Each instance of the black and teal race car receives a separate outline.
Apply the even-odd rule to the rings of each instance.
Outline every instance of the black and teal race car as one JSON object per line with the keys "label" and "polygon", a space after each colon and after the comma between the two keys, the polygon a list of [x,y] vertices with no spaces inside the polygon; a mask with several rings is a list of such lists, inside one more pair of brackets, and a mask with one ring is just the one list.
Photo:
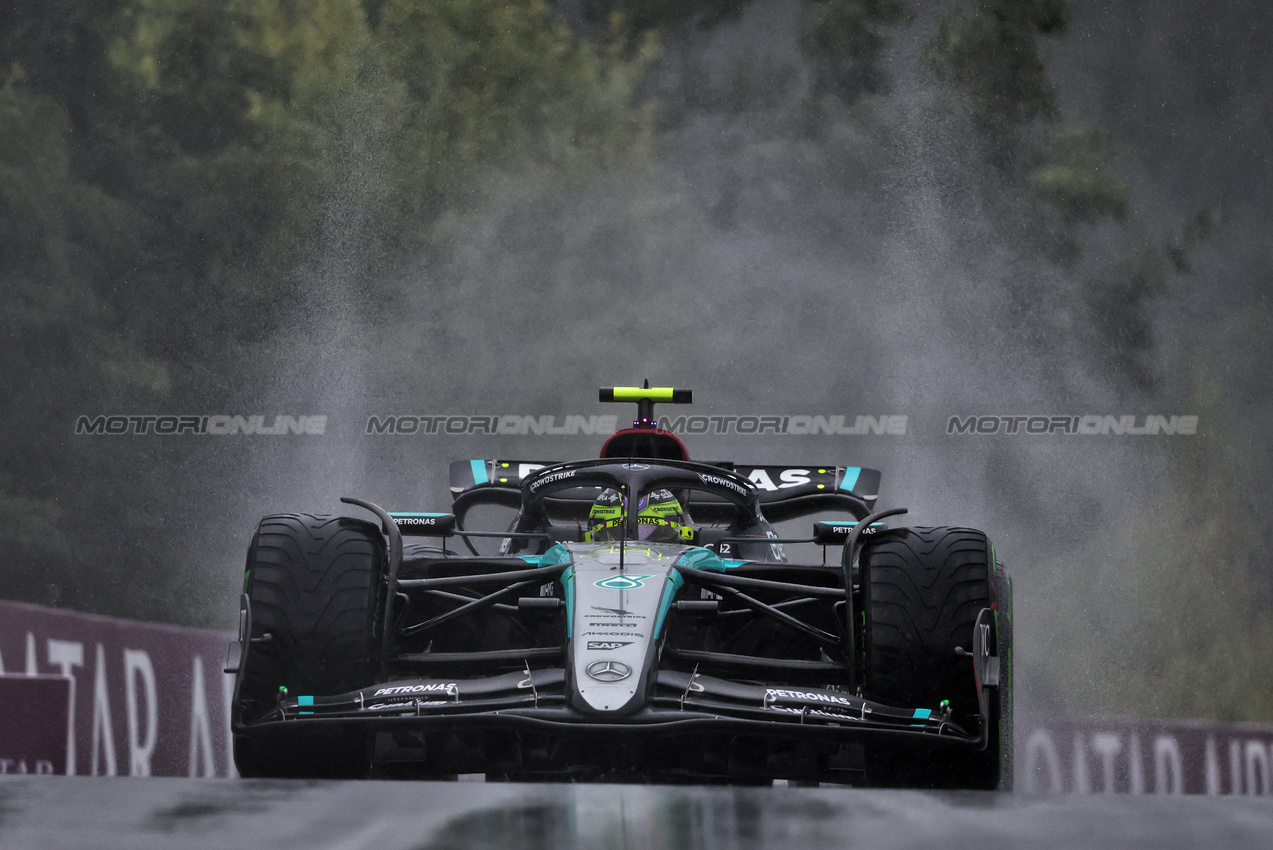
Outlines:
{"label": "black and teal race car", "polygon": [[[999,789],[1012,786],[1011,583],[984,532],[957,527],[890,527],[882,522],[906,510],[876,510],[879,471],[838,465],[770,466],[693,461],[680,437],[656,427],[654,403],[690,401],[689,391],[646,387],[602,389],[601,400],[637,402],[637,420],[608,438],[598,458],[560,464],[491,459],[460,460],[451,467],[452,504],[446,513],[394,512],[352,497],[341,500],[376,519],[284,513],[263,518],[250,542],[239,632],[226,666],[236,676],[232,713],[235,763],[243,777],[482,776],[495,780],[838,783],[856,785]],[[510,512],[512,524],[496,529],[470,529],[470,517],[494,506]],[[812,519],[809,536],[781,538],[774,524]],[[786,552],[798,543],[822,558],[796,564]]]}

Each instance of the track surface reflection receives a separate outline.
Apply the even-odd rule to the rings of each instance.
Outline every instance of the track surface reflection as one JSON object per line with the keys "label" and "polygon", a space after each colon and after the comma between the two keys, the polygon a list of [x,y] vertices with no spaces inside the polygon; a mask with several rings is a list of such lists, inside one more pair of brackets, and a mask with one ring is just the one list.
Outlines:
{"label": "track surface reflection", "polygon": [[995,795],[986,793],[935,793],[819,788],[720,788],[608,785],[537,785],[411,782],[307,782],[54,777],[0,778],[0,846],[8,850],[75,848],[262,848],[367,850],[511,850],[601,848],[608,850],[794,848],[1026,848],[1123,847],[1152,848],[1268,848],[1273,840],[1273,798]]}

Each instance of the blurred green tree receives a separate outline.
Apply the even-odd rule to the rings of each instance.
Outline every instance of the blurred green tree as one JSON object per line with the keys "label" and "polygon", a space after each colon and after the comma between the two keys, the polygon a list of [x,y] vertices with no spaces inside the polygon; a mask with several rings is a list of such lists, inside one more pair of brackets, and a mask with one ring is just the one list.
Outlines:
{"label": "blurred green tree", "polygon": [[[420,249],[442,251],[434,233],[437,221],[471,203],[485,173],[531,166],[561,176],[644,161],[653,143],[653,111],[634,94],[653,44],[585,41],[555,19],[543,0],[392,0],[374,5],[375,26],[358,0],[110,0],[89,4],[52,0],[0,7],[0,279],[11,304],[0,319],[15,366],[0,373],[0,391],[32,405],[6,409],[0,424],[13,437],[0,469],[0,539],[18,542],[26,569],[44,574],[39,582],[16,570],[0,588],[6,595],[39,595],[47,584],[86,589],[58,599],[102,611],[126,604],[121,597],[92,593],[91,569],[128,531],[113,517],[95,516],[71,531],[75,556],[48,531],[65,512],[66,481],[84,481],[74,497],[106,504],[114,482],[84,474],[103,457],[67,440],[77,414],[99,410],[207,409],[242,396],[239,380],[278,330],[312,321],[307,305],[326,262],[339,267],[356,304],[373,302],[398,263],[417,262]],[[135,470],[136,512],[166,473],[156,466]],[[161,588],[143,616],[167,617]],[[160,542],[142,557],[165,558]]]}
{"label": "blurred green tree", "polygon": [[1079,255],[1074,226],[1106,217],[1122,218],[1127,212],[1127,189],[1112,167],[1116,149],[1112,136],[1099,129],[1065,123],[1054,84],[1048,75],[1044,39],[1062,38],[1069,30],[1071,8],[1068,0],[960,0],[941,16],[935,32],[924,47],[923,64],[934,81],[948,94],[951,106],[965,118],[981,156],[1012,185],[1031,194],[1042,203],[1036,224],[1051,240],[1054,259],[1072,263]]}
{"label": "blurred green tree", "polygon": [[886,92],[891,81],[882,61],[889,29],[909,24],[916,15],[906,0],[813,0],[807,4],[799,25],[798,44],[811,62],[814,74],[813,96],[832,94],[850,104],[863,95]]}

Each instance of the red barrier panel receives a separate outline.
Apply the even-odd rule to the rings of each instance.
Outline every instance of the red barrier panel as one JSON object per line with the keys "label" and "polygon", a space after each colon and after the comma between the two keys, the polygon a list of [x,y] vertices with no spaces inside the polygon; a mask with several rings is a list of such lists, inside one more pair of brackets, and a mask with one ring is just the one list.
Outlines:
{"label": "red barrier panel", "polygon": [[70,773],[93,775],[234,776],[228,743],[232,677],[221,672],[231,634],[109,618],[0,600],[0,673],[57,675],[73,682],[70,723],[27,713],[4,710],[0,717],[0,741],[35,740],[64,729],[65,755],[60,763],[71,766]]}
{"label": "red barrier panel", "polygon": [[69,677],[38,675],[0,675],[0,774],[66,774],[73,681]]}

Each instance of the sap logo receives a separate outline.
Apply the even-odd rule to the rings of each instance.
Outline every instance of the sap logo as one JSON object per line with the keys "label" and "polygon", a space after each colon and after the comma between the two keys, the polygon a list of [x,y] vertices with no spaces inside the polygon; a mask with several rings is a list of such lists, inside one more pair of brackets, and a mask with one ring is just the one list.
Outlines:
{"label": "sap logo", "polygon": [[585,648],[590,651],[605,650],[612,650],[619,649],[626,646],[631,645],[631,641],[588,641]]}

